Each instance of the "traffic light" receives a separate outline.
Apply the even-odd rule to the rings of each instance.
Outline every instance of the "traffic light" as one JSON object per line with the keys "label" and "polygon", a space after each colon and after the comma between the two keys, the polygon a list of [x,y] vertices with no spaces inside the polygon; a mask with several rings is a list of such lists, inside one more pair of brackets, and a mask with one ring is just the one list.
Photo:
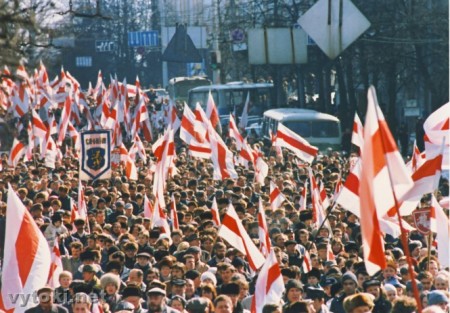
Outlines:
{"label": "traffic light", "polygon": [[211,64],[211,68],[214,70],[220,67],[220,52],[218,51],[211,51],[210,54]]}

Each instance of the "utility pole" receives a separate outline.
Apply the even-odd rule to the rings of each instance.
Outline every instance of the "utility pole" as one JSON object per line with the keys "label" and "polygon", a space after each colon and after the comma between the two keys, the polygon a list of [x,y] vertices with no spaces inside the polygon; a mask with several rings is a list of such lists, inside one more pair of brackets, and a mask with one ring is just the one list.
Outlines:
{"label": "utility pole", "polygon": [[220,84],[220,72],[221,56],[219,46],[219,33],[220,29],[219,26],[219,3],[217,3],[221,0],[213,0],[213,28],[212,26],[213,32],[212,53],[216,58],[215,62],[216,64],[215,68],[213,68],[213,83],[216,84]]}

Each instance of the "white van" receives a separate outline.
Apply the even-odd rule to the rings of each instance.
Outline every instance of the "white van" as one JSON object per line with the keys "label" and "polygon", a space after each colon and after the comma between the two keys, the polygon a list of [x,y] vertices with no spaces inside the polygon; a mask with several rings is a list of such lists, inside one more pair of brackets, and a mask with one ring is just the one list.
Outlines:
{"label": "white van", "polygon": [[332,148],[334,150],[341,150],[341,144],[342,134],[339,119],[334,116],[312,110],[291,108],[281,108],[266,111],[264,114],[262,126],[262,133],[265,139],[270,140],[270,132],[275,134],[280,123],[287,127],[308,141],[312,145],[318,147],[320,151],[324,151],[328,148]]}

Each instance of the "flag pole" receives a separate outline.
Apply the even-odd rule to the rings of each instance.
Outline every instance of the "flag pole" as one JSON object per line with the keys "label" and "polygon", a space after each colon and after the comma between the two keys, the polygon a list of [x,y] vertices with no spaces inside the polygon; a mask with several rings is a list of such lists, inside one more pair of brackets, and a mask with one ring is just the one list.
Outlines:
{"label": "flag pole", "polygon": [[[412,286],[413,290],[413,294],[417,304],[418,313],[422,313],[422,305],[420,299],[418,288],[415,278],[413,267],[411,259],[411,256],[408,245],[406,232],[404,228],[401,216],[399,210],[399,206],[397,198],[395,194],[393,181],[391,172],[386,158],[386,154],[384,152],[384,157],[387,164],[390,185],[394,201],[394,205],[397,217],[399,222],[399,226],[401,231],[401,240],[403,248],[405,253],[408,266],[408,272],[411,278]],[[382,145],[384,151],[388,151],[385,140],[384,141],[384,136],[380,136]],[[380,121],[377,108],[375,108],[375,112],[377,117],[377,123]]]}

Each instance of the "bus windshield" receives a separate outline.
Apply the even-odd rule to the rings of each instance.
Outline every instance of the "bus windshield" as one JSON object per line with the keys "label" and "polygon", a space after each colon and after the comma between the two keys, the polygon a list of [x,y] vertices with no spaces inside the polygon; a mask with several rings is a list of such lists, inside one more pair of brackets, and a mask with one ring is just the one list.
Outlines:
{"label": "bus windshield", "polygon": [[339,137],[339,124],[334,121],[286,121],[282,123],[290,129],[301,136],[305,138],[312,137],[318,138],[322,138]]}
{"label": "bus windshield", "polygon": [[[241,115],[247,98],[247,94],[250,93],[249,115],[256,115],[261,116],[266,109],[270,108],[271,90],[270,88],[260,88],[244,89],[237,87],[236,88],[220,89],[212,89],[211,92],[219,113],[219,115],[227,115],[233,112],[238,116]],[[196,91],[190,93],[189,106],[194,109],[198,102],[205,111],[208,98],[209,91]]]}
{"label": "bus windshield", "polygon": [[201,77],[189,78],[182,77],[178,77],[170,80],[168,89],[169,95],[172,100],[181,101],[187,101],[188,97],[189,90],[198,87],[211,85],[211,81],[205,78]]}

